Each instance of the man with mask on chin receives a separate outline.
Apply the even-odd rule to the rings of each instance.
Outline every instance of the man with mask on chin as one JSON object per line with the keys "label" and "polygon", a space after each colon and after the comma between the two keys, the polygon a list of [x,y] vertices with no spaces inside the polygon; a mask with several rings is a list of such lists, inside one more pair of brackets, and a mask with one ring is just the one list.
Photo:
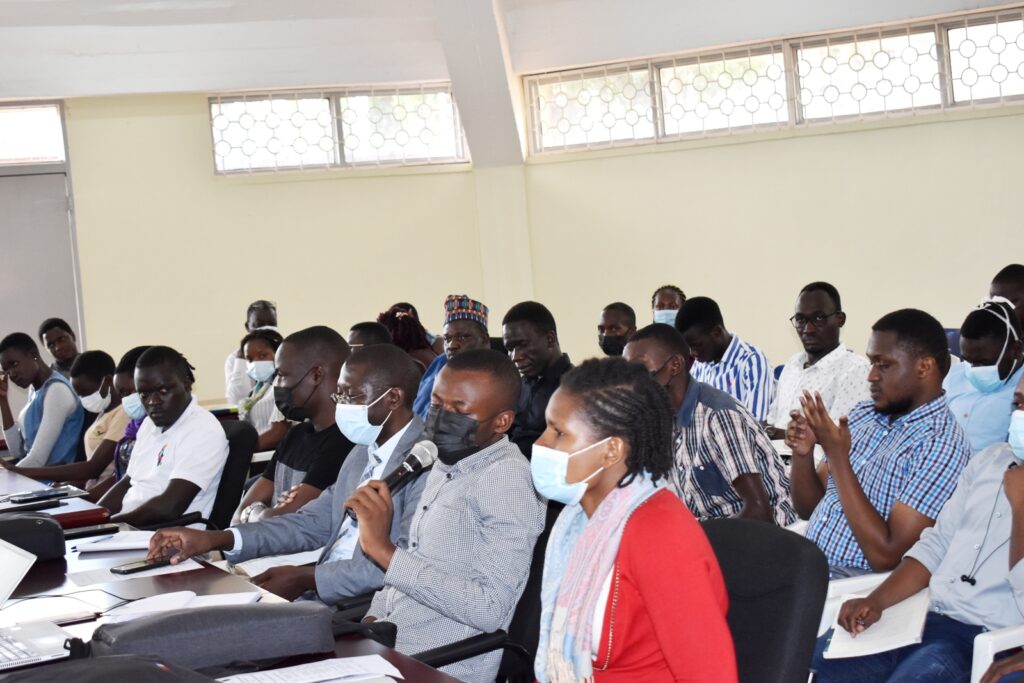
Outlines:
{"label": "man with mask on chin", "polygon": [[[905,308],[884,316],[873,325],[866,354],[870,363],[868,378],[871,400],[859,402],[849,414],[833,422],[820,395],[804,392],[801,411],[792,411],[785,442],[793,449],[791,481],[794,504],[801,517],[810,521],[805,535],[825,552],[834,577],[892,570],[925,529],[933,525],[971,455],[970,448],[943,395],[942,382],[951,362],[942,324],[926,312]],[[826,458],[816,469],[812,454],[815,443],[821,445]]]}
{"label": "man with mask on chin", "polygon": [[285,514],[296,511],[334,483],[344,460],[353,446],[352,442],[343,436],[335,422],[335,405],[332,398],[342,366],[349,354],[349,347],[339,333],[327,326],[315,326],[293,333],[283,340],[275,355],[276,378],[273,389],[276,406],[286,418],[296,423],[287,430],[262,476],[255,481],[241,501],[235,521],[254,522],[264,517]]}
{"label": "man with mask on chin", "polygon": [[598,344],[606,356],[621,356],[628,340],[636,331],[636,315],[631,306],[621,302],[615,302],[608,305],[602,310],[598,325]]}
{"label": "man with mask on chin", "polygon": [[[366,619],[388,621],[397,625],[397,650],[410,654],[449,644],[478,634],[508,628],[528,576],[534,544],[543,527],[545,506],[533,487],[528,461],[506,435],[515,417],[521,379],[510,359],[493,350],[469,350],[450,359],[435,381],[425,435],[438,446],[438,460],[429,474],[410,527],[408,547],[402,549],[390,540],[387,532],[392,523],[392,502],[386,486],[374,481],[359,489],[346,503],[358,513],[360,544],[366,555],[385,571],[384,588],[375,595]],[[493,683],[501,657],[500,650],[441,668],[445,672],[468,683]]]}
{"label": "man with mask on chin", "polygon": [[[157,532],[150,545],[151,559],[176,551],[175,560],[215,550],[224,551],[228,560],[235,563],[264,556],[324,549],[315,566],[276,566],[253,578],[253,583],[284,598],[295,599],[304,593],[332,606],[342,599],[376,590],[383,584],[384,572],[359,548],[359,526],[365,521],[361,515],[356,522],[345,514],[348,498],[369,480],[380,480],[406,460],[414,445],[423,439],[423,423],[411,412],[420,372],[412,359],[395,345],[372,345],[353,352],[343,364],[332,404],[333,419],[343,435],[356,444],[343,463],[333,486],[296,512],[235,526],[226,531],[203,531],[175,528]],[[427,477],[419,475],[393,497],[394,515],[386,535],[398,547],[406,547],[410,523]]]}

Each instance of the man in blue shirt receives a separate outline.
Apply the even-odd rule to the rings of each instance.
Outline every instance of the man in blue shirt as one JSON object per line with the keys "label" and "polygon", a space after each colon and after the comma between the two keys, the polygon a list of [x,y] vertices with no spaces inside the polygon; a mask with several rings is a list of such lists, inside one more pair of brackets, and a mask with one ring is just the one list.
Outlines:
{"label": "man in blue shirt", "polygon": [[[861,402],[836,425],[819,395],[804,394],[801,411],[792,412],[785,442],[793,449],[791,484],[794,505],[801,517],[810,519],[806,535],[825,552],[834,577],[886,571],[895,567],[924,529],[933,525],[970,456],[969,445],[945,402],[941,382],[951,364],[944,331],[939,321],[921,310],[905,309],[885,315],[874,324],[866,352],[871,365],[868,377],[871,400]],[[813,459],[813,447],[819,442],[827,457],[816,470]]]}
{"label": "man in blue shirt", "polygon": [[1017,383],[1024,374],[1024,346],[1021,341],[1021,326],[1011,304],[1005,299],[987,301],[969,314],[960,329],[960,350],[964,362],[952,367],[943,384],[948,405],[968,438],[974,454],[993,444],[1005,442],[1009,426],[1011,411],[1009,406]]}
{"label": "man in blue shirt", "polygon": [[414,411],[421,419],[425,419],[430,406],[432,389],[437,375],[450,359],[463,351],[474,349],[490,349],[490,340],[488,330],[488,308],[484,304],[465,295],[449,295],[445,302],[445,318],[442,333],[445,353],[438,356],[427,368],[421,380],[418,392],[413,405]]}

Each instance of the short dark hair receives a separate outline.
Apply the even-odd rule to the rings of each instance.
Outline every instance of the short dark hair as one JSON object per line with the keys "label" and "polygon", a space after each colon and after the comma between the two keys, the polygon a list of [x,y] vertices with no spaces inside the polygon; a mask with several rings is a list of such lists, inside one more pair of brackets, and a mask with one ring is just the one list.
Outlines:
{"label": "short dark hair", "polygon": [[45,333],[55,328],[61,329],[69,334],[74,338],[77,339],[75,333],[67,322],[61,318],[51,317],[43,321],[40,325],[38,331],[38,337],[41,343],[43,342],[43,337]]}
{"label": "short dark hair", "polygon": [[98,383],[102,381],[104,377],[115,374],[116,366],[112,356],[100,350],[90,350],[80,354],[73,363],[70,369],[70,377],[84,376]]}
{"label": "short dark hair", "polygon": [[993,283],[999,283],[1012,284],[1024,286],[1024,265],[1020,264],[1010,264],[1000,270],[992,280]]}
{"label": "short dark hair", "polygon": [[675,327],[679,332],[685,334],[689,329],[694,327],[707,330],[719,325],[725,326],[720,308],[714,300],[708,297],[698,296],[685,301],[676,316]]}
{"label": "short dark hair", "polygon": [[943,377],[949,368],[950,358],[947,336],[940,322],[928,313],[917,309],[908,309],[899,310],[886,314],[872,326],[872,332],[893,332],[897,337],[900,346],[917,356],[932,356],[936,361]]}
{"label": "short dark hair", "polygon": [[148,368],[166,364],[184,380],[190,383],[194,383],[195,379],[193,372],[195,369],[181,353],[171,347],[158,345],[150,347],[138,357],[135,368]]}
{"label": "short dark hair", "polygon": [[392,386],[402,389],[406,407],[411,407],[418,391],[421,373],[414,360],[403,350],[392,344],[375,344],[358,349],[352,352],[345,364],[350,367],[358,365],[367,368],[366,378],[374,389],[382,390]]}
{"label": "short dark hair", "polygon": [[622,302],[614,302],[604,307],[603,311],[616,311],[620,312],[626,316],[631,326],[635,326],[636,322],[636,315],[634,309],[630,306]]}
{"label": "short dark hair", "polygon": [[618,486],[629,485],[638,475],[649,474],[654,482],[664,479],[669,479],[675,463],[672,445],[672,436],[675,423],[673,411],[666,390],[656,382],[642,365],[630,363],[619,356],[602,359],[590,359],[566,373],[561,380],[560,389],[575,396],[583,407],[586,420],[601,438],[617,436],[629,443],[630,453],[626,461],[627,472]]}
{"label": "short dark hair", "polygon": [[378,344],[393,344],[392,336],[387,327],[381,323],[371,321],[357,323],[350,328],[349,332],[356,332],[364,336],[368,340],[365,345]]}
{"label": "short dark hair", "polygon": [[264,343],[270,348],[272,352],[276,352],[278,348],[283,341],[282,335],[277,331],[270,329],[257,329],[245,335],[241,340],[239,346],[240,351],[244,350],[245,345],[251,341],[260,341]]}
{"label": "short dark hair", "polygon": [[1005,339],[1009,328],[1011,341],[1021,339],[1021,324],[1012,306],[1004,302],[988,301],[969,313],[965,319],[960,329],[960,338],[974,339],[995,338],[1001,341]]}
{"label": "short dark hair", "polygon": [[522,383],[521,377],[513,362],[507,355],[490,349],[472,349],[460,353],[447,361],[445,367],[451,371],[478,372],[490,375],[504,394],[505,410],[516,410]]}
{"label": "short dark hair", "polygon": [[284,338],[282,343],[287,343],[296,347],[307,357],[312,357],[323,363],[340,368],[350,353],[350,348],[344,338],[337,331],[327,326],[319,325],[306,328],[293,333]]}
{"label": "short dark hair", "polygon": [[517,322],[527,322],[532,324],[542,333],[557,332],[555,320],[549,309],[541,303],[526,300],[511,307],[502,320],[502,326]]}
{"label": "short dark hair", "polygon": [[19,332],[15,332],[7,335],[0,341],[0,353],[10,349],[18,350],[30,355],[37,357],[39,356],[39,350],[34,340],[27,334]]}
{"label": "short dark hair", "polygon": [[121,357],[115,369],[115,374],[127,373],[133,373],[138,360],[151,346],[147,345],[133,347]]}
{"label": "short dark hair", "polygon": [[688,359],[690,352],[689,346],[680,332],[670,325],[659,323],[653,323],[642,328],[629,338],[628,342],[649,340],[662,345],[673,354],[678,354]]}
{"label": "short dark hair", "polygon": [[681,302],[686,302],[687,298],[683,290],[677,286],[668,284],[657,288],[652,295],[651,302],[651,308],[655,306],[658,294],[664,291],[670,291],[676,294],[680,297]]}
{"label": "short dark hair", "polygon": [[841,299],[838,290],[832,284],[822,281],[817,281],[808,284],[801,289],[800,294],[815,291],[820,291],[825,293],[831,300],[836,308],[836,312],[842,311]]}
{"label": "short dark hair", "polygon": [[273,316],[276,322],[277,316],[276,304],[267,300],[257,300],[248,305],[246,317],[249,318],[254,314],[260,312],[269,312]]}

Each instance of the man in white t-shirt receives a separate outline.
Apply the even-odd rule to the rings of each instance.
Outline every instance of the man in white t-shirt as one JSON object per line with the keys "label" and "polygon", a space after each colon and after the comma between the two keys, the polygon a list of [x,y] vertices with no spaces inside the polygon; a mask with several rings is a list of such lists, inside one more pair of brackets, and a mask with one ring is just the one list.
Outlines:
{"label": "man in white t-shirt", "polygon": [[[225,395],[228,403],[235,405],[248,396],[256,384],[247,374],[247,364],[240,347],[236,346],[228,355],[225,360]],[[245,328],[247,334],[259,329],[268,328],[277,331],[277,313],[275,304],[265,300],[257,300],[250,304],[247,310]]]}
{"label": "man in white t-shirt", "polygon": [[865,356],[851,351],[840,342],[840,332],[846,321],[846,315],[842,312],[840,296],[835,286],[825,282],[813,282],[802,289],[796,302],[795,313],[790,320],[797,332],[804,350],[788,360],[778,381],[776,393],[767,417],[767,430],[771,439],[784,439],[791,411],[801,410],[800,398],[805,391],[820,394],[831,417],[836,420],[847,414],[858,402],[869,398],[867,376],[870,367]]}
{"label": "man in white t-shirt", "polygon": [[191,393],[194,377],[188,361],[178,352],[166,346],[153,346],[140,356],[135,368],[135,385],[148,417],[139,430],[126,474],[98,503],[112,512],[111,521],[123,522],[137,526],[145,526],[176,519],[186,514],[198,511],[204,518],[210,515],[228,453],[228,443],[221,425],[213,415],[201,407]]}

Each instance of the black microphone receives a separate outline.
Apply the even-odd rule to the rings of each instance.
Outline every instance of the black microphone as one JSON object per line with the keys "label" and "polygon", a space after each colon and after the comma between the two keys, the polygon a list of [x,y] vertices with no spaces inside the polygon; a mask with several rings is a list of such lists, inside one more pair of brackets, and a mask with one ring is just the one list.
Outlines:
{"label": "black microphone", "polygon": [[[423,440],[414,445],[404,460],[393,470],[384,477],[382,481],[393,495],[416,478],[419,473],[433,465],[437,458],[438,449],[434,443],[428,440]],[[345,513],[352,521],[356,521],[356,513],[350,508],[346,507]]]}

